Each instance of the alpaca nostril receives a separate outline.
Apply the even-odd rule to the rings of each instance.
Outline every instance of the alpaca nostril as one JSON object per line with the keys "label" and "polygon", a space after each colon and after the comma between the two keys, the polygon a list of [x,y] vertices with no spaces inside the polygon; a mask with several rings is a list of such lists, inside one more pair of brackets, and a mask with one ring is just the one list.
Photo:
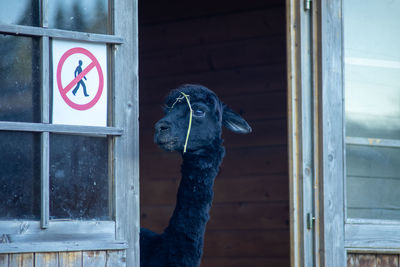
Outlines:
{"label": "alpaca nostril", "polygon": [[164,122],[160,122],[156,124],[156,130],[159,132],[164,132],[169,130],[170,129],[170,125],[168,123]]}

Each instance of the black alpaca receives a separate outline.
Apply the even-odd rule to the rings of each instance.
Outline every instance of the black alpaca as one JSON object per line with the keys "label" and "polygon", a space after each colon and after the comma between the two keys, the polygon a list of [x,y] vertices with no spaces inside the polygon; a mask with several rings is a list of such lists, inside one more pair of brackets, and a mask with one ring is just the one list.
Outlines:
{"label": "black alpaca", "polygon": [[181,169],[182,176],[178,191],[176,206],[168,226],[161,235],[145,229],[141,229],[140,238],[140,257],[141,267],[150,266],[158,267],[169,266],[177,266],[194,267],[199,266],[202,253],[204,235],[213,197],[213,189],[214,179],[218,173],[225,151],[221,140],[222,125],[237,133],[248,133],[252,130],[245,120],[222,103],[212,91],[200,85],[184,85],[170,93],[165,102],[165,115],[155,126],[155,142],[162,148],[169,151],[177,151],[181,153],[183,158]]}

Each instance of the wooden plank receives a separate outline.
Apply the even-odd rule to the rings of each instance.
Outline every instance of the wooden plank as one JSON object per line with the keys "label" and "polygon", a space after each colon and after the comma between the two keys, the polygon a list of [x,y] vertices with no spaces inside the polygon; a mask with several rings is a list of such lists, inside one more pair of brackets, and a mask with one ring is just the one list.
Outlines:
{"label": "wooden plank", "polygon": [[[82,252],[82,267],[105,267],[106,265],[106,255],[107,257],[106,251],[86,251]],[[118,267],[120,266],[115,266]]]}
{"label": "wooden plank", "polygon": [[[197,18],[185,21],[186,22],[179,21],[166,24],[155,24],[142,27],[140,33],[140,41],[141,53],[145,53],[153,51],[193,46],[242,39],[254,38],[259,37],[276,34],[282,34],[284,31],[285,20],[283,7],[267,9],[254,10],[228,14],[218,16]],[[158,40],[164,40],[162,43]]]}
{"label": "wooden plank", "polygon": [[[278,203],[245,203],[236,203],[214,204],[211,209],[210,216],[211,218],[207,225],[207,229],[212,230],[248,230],[255,229],[259,230],[282,229],[288,229],[288,221],[289,211],[287,202],[282,203],[276,202]],[[141,222],[143,227],[150,229],[154,231],[161,232],[168,224],[169,219],[172,214],[175,205],[170,205],[168,206],[142,206],[141,213]]]}
{"label": "wooden plank", "polygon": [[[147,1],[140,4],[139,9],[141,25],[152,24],[170,21],[175,21],[197,17],[210,16],[215,16],[221,14],[241,12],[248,10],[256,10],[279,6],[283,6],[283,2],[280,0],[268,0],[270,1],[257,0],[249,1],[244,5],[242,1],[234,0],[230,1],[226,0],[217,1],[206,0],[201,2],[190,2],[179,0],[165,2],[165,1],[156,0],[154,1]],[[153,9],[155,5],[158,9]],[[182,12],[183,9],[186,12]]]}
{"label": "wooden plank", "polygon": [[285,257],[289,258],[289,245],[288,241],[289,237],[289,230],[275,230],[269,231],[254,230],[250,231],[206,231],[204,253],[204,257]]}
{"label": "wooden plank", "polygon": [[[246,148],[234,148],[227,150],[219,176],[220,177],[238,177],[261,176],[271,174],[287,174],[288,169],[287,156],[287,146],[268,146],[266,147],[254,147],[250,149]],[[179,172],[180,168],[180,159],[179,154],[161,151],[159,153],[149,154],[143,154],[141,158],[143,162],[157,162],[157,168],[141,168],[141,175],[147,179],[173,179],[180,176]],[[246,158],[246,162],[242,160]]]}
{"label": "wooden plank", "polygon": [[259,258],[240,258],[236,257],[230,258],[232,257],[223,258],[207,257],[203,257],[201,264],[202,267],[245,267],[243,266],[250,267],[264,267],[268,266],[279,267],[286,267],[290,266],[290,260],[288,257],[280,258],[275,258],[271,257],[269,258],[265,257]]}
{"label": "wooden plank", "polygon": [[0,254],[0,267],[6,267],[10,266],[8,264],[9,259],[8,261],[9,258],[8,254]]}
{"label": "wooden plank", "polygon": [[178,49],[160,51],[141,55],[141,64],[142,74],[144,78],[149,78],[187,73],[204,72],[204,71],[230,69],[248,66],[266,65],[276,63],[284,63],[285,57],[285,40],[284,35],[280,35],[271,37],[245,40],[223,43]]}
{"label": "wooden plank", "polygon": [[357,263],[357,255],[355,254],[348,254],[347,257],[347,267],[355,267]]}
{"label": "wooden plank", "polygon": [[124,129],[124,135],[115,139],[114,147],[116,156],[110,160],[113,161],[115,182],[114,189],[115,198],[116,240],[125,240],[129,243],[126,252],[126,266],[139,266],[139,233],[140,229],[139,196],[139,110],[138,105],[139,101],[138,50],[138,0],[122,0],[113,2],[114,31],[116,35],[124,35],[126,42],[124,45],[115,48],[112,55],[113,65],[117,71],[113,77],[113,100],[112,104],[114,117],[112,119],[114,126]]}
{"label": "wooden plank", "polygon": [[33,253],[24,253],[20,254],[9,254],[9,267],[34,267],[34,257]]}
{"label": "wooden plank", "polygon": [[373,224],[353,223],[347,223],[345,226],[345,231],[346,235],[345,244],[346,248],[357,248],[370,249],[370,250],[379,248],[383,249],[387,249],[396,248],[400,242],[400,235],[399,226],[395,224],[388,224],[384,221],[380,221],[376,220]]}
{"label": "wooden plank", "polygon": [[316,256],[317,265],[329,267],[345,266],[346,262],[344,242],[344,196],[343,192],[344,186],[344,139],[343,133],[344,125],[344,101],[342,63],[342,32],[341,1],[322,0],[313,2],[313,40],[314,60],[313,64],[314,98],[314,130],[314,138],[317,145],[315,155],[316,183],[315,193],[316,205],[316,241],[314,250],[318,252]]}
{"label": "wooden plank", "polygon": [[58,254],[57,252],[55,253],[35,253],[35,266],[38,267],[58,267],[59,265],[58,258]]}
{"label": "wooden plank", "polygon": [[399,255],[382,255],[378,254],[376,258],[376,267],[399,267]]}
{"label": "wooden plank", "polygon": [[82,264],[82,252],[80,251],[76,252],[60,252],[59,255],[59,265],[65,267],[83,267]]}
{"label": "wooden plank", "polygon": [[[287,175],[280,175],[275,175],[256,176],[240,177],[219,177],[215,180],[214,189],[214,198],[213,203],[239,202],[260,201],[279,201],[283,202],[288,201],[288,180]],[[149,180],[145,178],[141,182],[141,205],[174,205],[175,203],[177,190],[180,180],[178,179],[169,179]],[[147,168],[147,165],[142,166]]]}
{"label": "wooden plank", "polygon": [[83,41],[90,42],[99,43],[103,43],[120,44],[125,42],[124,38],[117,36],[113,35],[97,34],[92,33],[63,30],[57,29],[53,29],[45,27],[37,27],[21,25],[6,25],[2,24],[4,25],[0,25],[0,33],[5,33],[26,36],[43,36],[62,39]]}
{"label": "wooden plank", "polygon": [[361,267],[375,267],[377,262],[376,261],[376,255],[372,254],[358,254],[356,255],[357,259],[356,262],[358,262],[358,266]]}
{"label": "wooden plank", "polygon": [[39,123],[15,122],[1,121],[0,124],[0,130],[15,131],[41,132],[45,131],[48,132],[58,133],[75,134],[79,133],[80,134],[84,134],[96,136],[113,135],[122,135],[124,131],[120,128],[112,127],[86,126],[70,125]]}
{"label": "wooden plank", "polygon": [[151,103],[157,105],[163,103],[164,97],[168,94],[169,90],[176,88],[183,83],[196,83],[205,85],[214,91],[224,101],[225,96],[242,95],[244,91],[249,95],[256,93],[275,91],[286,91],[286,74],[284,64],[278,63],[258,66],[252,66],[227,70],[216,70],[178,75],[170,75],[163,77],[154,77],[147,79],[141,77],[141,88],[140,101],[141,105]]}
{"label": "wooden plank", "polygon": [[[92,250],[105,250],[110,249],[115,250],[128,248],[128,245],[126,241],[110,241],[98,239],[99,240],[94,239],[91,241],[71,241],[49,242],[23,242],[2,244],[0,247],[0,253],[10,253],[33,252],[55,252],[64,250],[67,251]],[[82,236],[80,238],[88,239],[90,240],[96,236]]]}
{"label": "wooden plank", "polygon": [[114,251],[111,250],[107,251],[107,256],[106,267],[125,267],[126,265],[126,254],[125,250],[116,250]]}

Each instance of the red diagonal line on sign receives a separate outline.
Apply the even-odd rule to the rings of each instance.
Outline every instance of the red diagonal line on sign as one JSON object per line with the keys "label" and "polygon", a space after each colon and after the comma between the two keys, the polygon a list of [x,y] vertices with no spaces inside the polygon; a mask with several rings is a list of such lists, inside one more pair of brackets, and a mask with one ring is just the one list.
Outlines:
{"label": "red diagonal line on sign", "polygon": [[77,76],[63,89],[63,93],[66,94],[85,76],[88,72],[96,66],[96,65],[93,61]]}

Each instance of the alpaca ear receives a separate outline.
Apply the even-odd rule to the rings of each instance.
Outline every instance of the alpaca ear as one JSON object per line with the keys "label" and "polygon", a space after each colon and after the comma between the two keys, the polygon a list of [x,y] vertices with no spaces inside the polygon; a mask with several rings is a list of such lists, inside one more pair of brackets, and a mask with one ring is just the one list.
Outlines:
{"label": "alpaca ear", "polygon": [[225,105],[223,108],[222,123],[225,127],[232,131],[236,133],[245,134],[249,133],[253,130],[252,129],[246,121],[238,114]]}

